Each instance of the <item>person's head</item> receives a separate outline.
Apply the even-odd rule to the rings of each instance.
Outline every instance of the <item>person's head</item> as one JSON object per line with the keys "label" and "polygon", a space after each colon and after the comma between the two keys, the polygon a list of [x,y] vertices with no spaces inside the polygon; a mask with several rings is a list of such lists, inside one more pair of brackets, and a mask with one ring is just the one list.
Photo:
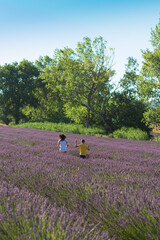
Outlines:
{"label": "person's head", "polygon": [[59,134],[59,139],[62,141],[64,141],[66,137],[64,134]]}
{"label": "person's head", "polygon": [[85,142],[84,138],[83,140],[82,138],[81,143],[84,144]]}

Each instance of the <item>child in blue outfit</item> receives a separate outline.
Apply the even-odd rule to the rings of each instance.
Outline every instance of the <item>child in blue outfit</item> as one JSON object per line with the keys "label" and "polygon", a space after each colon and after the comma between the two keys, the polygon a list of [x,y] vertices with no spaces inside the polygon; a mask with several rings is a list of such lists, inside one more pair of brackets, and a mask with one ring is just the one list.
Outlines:
{"label": "child in blue outfit", "polygon": [[59,152],[67,152],[67,148],[69,145],[68,141],[66,140],[66,136],[63,134],[59,134],[59,138],[58,143]]}

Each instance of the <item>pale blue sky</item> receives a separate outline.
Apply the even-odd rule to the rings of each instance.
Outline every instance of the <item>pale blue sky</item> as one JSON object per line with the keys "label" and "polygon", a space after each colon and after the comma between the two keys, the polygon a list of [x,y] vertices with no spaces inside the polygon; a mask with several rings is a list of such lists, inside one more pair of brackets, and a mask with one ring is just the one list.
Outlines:
{"label": "pale blue sky", "polygon": [[116,0],[70,0],[0,0],[0,66],[6,63],[19,62],[24,59],[35,62],[40,56],[48,55],[52,57],[55,49],[60,48],[69,47],[74,49],[79,41],[83,41],[83,37],[88,36],[93,40],[95,37],[102,36],[107,42],[108,48],[115,48],[114,68],[118,74],[114,77],[114,82],[118,82],[123,75],[125,70],[125,65],[129,56],[136,58],[140,65],[142,60],[141,48],[143,51],[147,48],[152,49],[150,42],[150,38],[151,28],[155,28],[159,21],[160,15],[160,0],[154,0],[150,1],[146,0],[133,0],[128,1],[124,0],[120,1]]}

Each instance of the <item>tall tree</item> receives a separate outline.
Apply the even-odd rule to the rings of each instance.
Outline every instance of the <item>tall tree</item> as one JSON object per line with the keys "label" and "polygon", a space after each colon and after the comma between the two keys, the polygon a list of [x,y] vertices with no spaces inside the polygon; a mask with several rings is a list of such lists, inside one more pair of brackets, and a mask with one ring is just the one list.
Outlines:
{"label": "tall tree", "polygon": [[142,96],[143,97],[147,100],[151,101],[156,102],[158,103],[160,100],[160,19],[158,25],[156,25],[155,29],[151,31],[151,41],[153,48],[153,50],[146,49],[145,51],[142,51],[143,60],[143,64],[141,72],[141,76],[139,80],[139,90]]}
{"label": "tall tree", "polygon": [[139,69],[138,70],[139,65],[137,61],[137,60],[132,57],[128,57],[128,61],[126,65],[124,66],[126,67],[125,72],[122,79],[120,80],[119,84],[122,92],[123,92],[130,97],[138,97],[139,94],[138,87]]}
{"label": "tall tree", "polygon": [[51,121],[56,122],[68,122],[69,120],[66,116],[64,112],[63,106],[64,104],[63,100],[64,96],[62,95],[66,92],[62,91],[62,87],[64,84],[63,76],[61,67],[58,55],[59,50],[56,50],[55,53],[54,58],[52,59],[47,56],[43,57],[41,57],[36,61],[36,65],[38,68],[40,72],[40,77],[42,85],[38,92],[39,105],[37,109],[36,110],[37,115],[36,113],[38,119]]}
{"label": "tall tree", "polygon": [[[106,55],[106,41],[104,41],[102,37],[95,38],[92,43],[90,38],[87,37],[83,39],[83,42],[79,42],[77,46],[76,53],[78,59],[81,64],[81,85],[80,87],[78,82],[74,90],[75,98],[82,106],[86,107],[87,111],[86,126],[88,127],[90,122],[90,118],[91,112],[98,115],[103,121],[106,126],[111,130],[111,124],[105,120],[104,115],[104,109],[107,102],[109,98],[112,87],[111,80],[115,72],[112,68],[112,63],[113,51],[112,56]],[[79,78],[78,80],[80,82]]]}
{"label": "tall tree", "polygon": [[[156,29],[152,29],[151,34],[151,41],[153,49],[152,51],[148,49],[142,52],[143,59],[144,59],[138,86],[141,97],[148,103],[148,107],[147,110],[144,115],[144,119],[145,119],[147,124],[155,124],[160,123],[159,121],[159,117],[155,118],[160,114],[159,108],[160,110],[160,18],[158,23],[155,28]],[[153,118],[150,116],[154,116]],[[154,109],[157,108],[156,110]]]}
{"label": "tall tree", "polygon": [[53,65],[46,69],[42,76],[48,81],[48,86],[53,92],[58,91],[64,104],[64,109],[68,117],[73,120],[77,118],[81,117],[85,118],[87,128],[90,125],[91,113],[97,114],[111,131],[111,127],[109,123],[106,122],[103,114],[105,106],[107,102],[112,88],[111,79],[115,72],[111,69],[112,67],[112,63],[113,51],[111,55],[112,56],[106,55],[106,43],[102,37],[95,38],[93,42],[87,37],[83,39],[83,41],[78,43],[75,51],[66,47],[64,50],[57,50],[54,57],[53,61]]}
{"label": "tall tree", "polygon": [[126,66],[125,72],[122,78],[119,82],[119,88],[114,91],[110,100],[107,108],[107,112],[112,118],[113,129],[121,128],[122,126],[133,127],[137,128],[136,127],[147,130],[147,129],[144,123],[142,122],[143,114],[145,110],[145,105],[141,99],[140,99],[138,90],[137,86],[139,74],[138,66],[137,60],[132,57],[129,57]]}
{"label": "tall tree", "polygon": [[23,116],[22,111],[22,107],[28,104],[32,106],[34,106],[37,104],[36,100],[34,96],[34,92],[38,78],[39,73],[38,69],[34,66],[34,64],[26,60],[23,60],[20,64],[16,63],[16,62],[12,64],[4,64],[6,65],[0,67],[0,102],[2,111],[3,119],[7,125],[10,121],[14,120],[16,124],[19,123],[20,120]]}

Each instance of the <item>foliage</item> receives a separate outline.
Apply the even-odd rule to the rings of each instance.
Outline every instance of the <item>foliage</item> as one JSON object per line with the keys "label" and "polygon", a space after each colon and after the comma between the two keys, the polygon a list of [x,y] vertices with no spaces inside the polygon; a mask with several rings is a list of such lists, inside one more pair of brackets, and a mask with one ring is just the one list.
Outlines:
{"label": "foliage", "polygon": [[21,123],[30,121],[39,122],[60,122],[80,124],[87,127],[91,126],[101,128],[107,133],[111,133],[115,130],[124,126],[138,128],[148,131],[148,124],[157,125],[158,121],[159,103],[159,66],[158,68],[159,60],[159,24],[154,31],[152,29],[152,43],[154,47],[154,52],[148,50],[143,51],[144,63],[140,75],[137,60],[130,56],[123,77],[115,89],[112,83],[112,78],[116,72],[112,68],[114,53],[113,49],[107,49],[107,42],[101,37],[96,37],[93,41],[88,37],[83,38],[82,42],[78,42],[75,50],[67,47],[55,50],[53,58],[47,56],[41,57],[34,64],[26,60],[19,63],[7,64],[0,66],[0,120],[7,124]]}
{"label": "foliage", "polygon": [[[159,112],[159,108],[160,100],[159,95],[160,97],[160,44],[160,20],[159,18],[159,22],[156,26],[154,30],[152,28],[151,35],[151,43],[153,47],[153,50],[146,49],[145,51],[142,51],[143,63],[140,76],[139,79],[138,88],[142,98],[148,103],[148,109],[147,107],[148,112],[149,113],[145,112],[144,117],[144,122],[145,120],[148,125],[148,122],[155,124],[159,122],[159,117],[156,118],[156,112]],[[152,115],[154,115],[153,119]]]}
{"label": "foliage", "polygon": [[[43,121],[64,122],[68,122],[69,120],[65,114],[63,108],[64,103],[63,98],[60,94],[60,92],[58,88],[61,88],[61,76],[60,72],[56,72],[56,64],[55,59],[51,59],[50,57],[46,56],[44,57],[40,57],[35,63],[40,73],[40,77],[42,80],[42,85],[37,94],[37,96],[39,100],[39,107],[35,110],[34,115],[31,110],[31,116],[30,120],[33,121]],[[53,88],[50,88],[51,85],[49,84],[48,80],[52,79]],[[55,84],[54,81],[54,76],[55,78]]]}
{"label": "foliage", "polygon": [[138,91],[137,85],[138,81],[139,73],[138,67],[139,65],[137,61],[137,60],[132,57],[129,57],[128,59],[128,63],[124,66],[126,66],[125,73],[123,77],[120,81],[119,84],[122,92],[123,92],[128,96],[133,98],[138,97],[139,92]]}
{"label": "foliage", "polygon": [[140,99],[139,95],[138,86],[137,87],[138,81],[139,73],[137,60],[132,57],[128,57],[128,62],[126,65],[126,69],[123,77],[120,81],[119,84],[119,88],[112,93],[112,97],[110,98],[109,103],[107,107],[106,116],[111,115],[113,128],[114,130],[119,129],[123,126],[129,127],[140,128],[144,130],[148,131],[148,129],[144,122],[142,122],[143,114],[144,113],[146,108],[146,104]]}
{"label": "foliage", "polygon": [[34,95],[34,91],[37,85],[38,77],[39,73],[36,67],[30,62],[26,60],[23,60],[20,64],[16,63],[10,64],[4,64],[6,65],[0,67],[0,100],[2,115],[2,120],[7,124],[11,121],[15,121],[15,123],[17,123],[22,119],[24,118],[24,115],[21,110],[25,105],[36,106],[37,104],[37,100],[35,96]]}
{"label": "foliage", "polygon": [[129,95],[125,92],[116,92],[112,94],[112,98],[109,100],[107,109],[106,110],[106,118],[108,117],[112,118],[112,127],[114,130],[119,129],[123,126],[129,127],[140,128],[143,130],[148,131],[148,129],[146,125],[142,122],[143,114],[145,111],[145,104],[141,101],[132,96],[127,96]]}
{"label": "foliage", "polygon": [[148,126],[157,127],[155,128],[159,127],[160,121],[160,105],[156,107],[150,107],[146,108],[146,110],[143,115],[145,124],[150,125]]}
{"label": "foliage", "polygon": [[122,127],[122,128],[113,132],[113,137],[116,138],[134,139],[137,140],[149,140],[149,137],[147,132],[143,131],[140,129],[136,129],[132,127],[130,128],[126,127]]}
{"label": "foliage", "polygon": [[[0,227],[0,238],[4,240],[19,239],[27,240],[29,239],[36,240],[38,235],[39,240],[47,239],[54,240],[67,240],[67,238],[65,238],[64,233],[61,232],[60,227],[60,223],[57,223],[57,225],[53,227],[53,226],[49,228],[48,224],[52,224],[47,222],[44,216],[42,217],[36,216],[38,217],[33,220],[31,221],[30,221],[24,217],[19,217],[18,219],[15,215],[13,220],[17,220],[15,222],[9,221],[3,222],[1,226]],[[34,221],[34,228],[33,225],[33,221]]]}
{"label": "foliage", "polygon": [[143,64],[141,71],[141,75],[139,81],[139,90],[142,96],[147,100],[154,100],[154,102],[159,102],[159,94],[160,88],[159,84],[160,78],[160,46],[159,48],[160,44],[160,19],[159,22],[155,29],[151,31],[151,42],[153,47],[153,51],[151,51],[148,49],[147,49],[144,51],[142,51],[142,55],[144,59]]}
{"label": "foliage", "polygon": [[77,124],[83,124],[84,127],[86,125],[86,121],[87,111],[86,107],[82,106],[81,104],[77,104],[75,108],[75,103],[73,102],[68,102],[64,104],[65,111],[66,115],[70,120],[71,121],[72,121]]}
{"label": "foliage", "polygon": [[153,137],[154,140],[156,141],[160,141],[160,135],[158,134],[154,134]]}
{"label": "foliage", "polygon": [[106,125],[108,124],[103,116],[103,112],[111,90],[112,86],[110,82],[114,72],[111,68],[111,58],[109,55],[105,55],[106,49],[106,43],[102,37],[95,38],[93,42],[87,37],[83,39],[83,42],[77,44],[77,48],[75,51],[69,48],[65,48],[62,50],[56,50],[54,57],[52,61],[52,65],[50,65],[43,69],[41,76],[44,79],[48,89],[52,92],[53,95],[57,95],[63,102],[62,106],[67,116],[72,120],[79,121],[79,113],[83,111],[82,118],[83,122],[85,117],[86,126],[89,127],[90,123],[91,113],[98,114],[100,118],[102,118]]}
{"label": "foliage", "polygon": [[87,134],[105,134],[105,130],[102,128],[95,127],[91,127],[87,128],[80,124],[73,124],[60,123],[42,122],[26,122],[28,123],[24,123],[16,125],[16,127],[32,128],[44,130],[49,130],[57,132],[65,132],[72,133]]}

